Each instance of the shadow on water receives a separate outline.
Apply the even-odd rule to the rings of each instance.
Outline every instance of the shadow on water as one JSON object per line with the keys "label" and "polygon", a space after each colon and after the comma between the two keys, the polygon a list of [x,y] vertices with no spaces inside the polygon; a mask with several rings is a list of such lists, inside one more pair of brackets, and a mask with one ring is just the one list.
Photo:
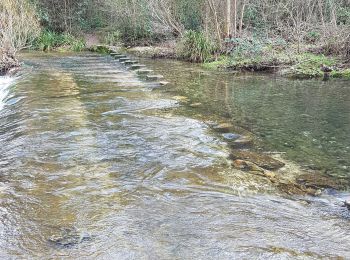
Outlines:
{"label": "shadow on water", "polygon": [[[312,111],[316,105],[330,106],[331,100],[324,100],[320,95],[310,100],[315,104],[293,110],[293,100],[300,94],[300,106],[308,99],[300,92],[302,84],[311,84],[317,89],[312,82],[292,82],[264,77],[234,78],[226,73],[209,74],[195,66],[169,61],[147,61],[148,66],[164,74],[171,84],[168,88],[154,90],[154,82],[143,80],[110,57],[92,54],[73,55],[32,53],[24,55],[26,64],[23,77],[11,86],[0,115],[0,255],[1,259],[24,258],[138,259],[226,259],[241,258],[312,259],[326,257],[349,257],[350,230],[348,214],[335,197],[325,195],[318,198],[279,196],[275,187],[268,179],[232,169],[228,165],[228,149],[222,138],[214,134],[202,119],[231,119],[258,135],[264,148],[286,152],[294,159],[293,154],[307,135],[300,135],[287,140],[295,147],[285,146],[287,135],[300,131],[303,124],[294,122],[294,117],[303,114],[320,119],[327,118],[321,111]],[[194,102],[199,102],[203,105],[195,109],[171,98],[175,95],[186,95]],[[347,89],[339,83],[342,94],[336,95],[339,110]],[[344,119],[333,119],[338,128],[349,131],[341,122],[348,122]],[[327,132],[316,126],[309,131],[314,139],[317,129],[328,137]],[[283,101],[281,93],[286,95],[294,91],[294,95]],[[306,149],[314,149],[313,142],[305,142]],[[261,91],[256,87],[263,82],[265,90]],[[348,154],[339,152],[339,157],[347,159]],[[338,111],[334,108],[329,112],[329,118]],[[344,134],[333,133],[339,141]],[[276,111],[266,104],[280,108]],[[329,156],[333,160],[330,152],[320,154]],[[275,116],[284,119],[277,122]],[[294,85],[288,89],[286,83]],[[347,145],[343,139],[340,145]]]}

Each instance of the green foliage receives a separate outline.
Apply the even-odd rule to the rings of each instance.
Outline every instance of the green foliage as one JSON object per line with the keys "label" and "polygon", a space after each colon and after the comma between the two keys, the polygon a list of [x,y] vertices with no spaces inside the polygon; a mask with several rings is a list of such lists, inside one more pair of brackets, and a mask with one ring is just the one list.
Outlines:
{"label": "green foliage", "polygon": [[67,33],[61,34],[54,32],[46,30],[45,29],[35,41],[33,45],[34,48],[37,49],[41,50],[48,51],[55,49],[60,48],[66,49],[74,51],[81,51],[85,48],[85,44],[84,40],[76,38],[70,34]]}
{"label": "green foliage", "polygon": [[229,51],[232,57],[235,58],[243,57],[250,58],[254,57],[259,56],[262,54],[265,44],[261,41],[258,39],[252,38],[254,39],[238,38],[234,38],[232,39],[226,40],[226,42],[229,46],[231,45],[232,46],[230,50]]}
{"label": "green foliage", "polygon": [[118,31],[107,32],[105,36],[104,37],[104,43],[108,45],[118,45],[121,41],[121,33],[117,30]]}
{"label": "green foliage", "polygon": [[210,41],[206,38],[202,32],[198,32],[190,30],[185,33],[183,38],[178,47],[177,54],[180,58],[194,62],[203,62],[207,61],[211,58],[213,53],[217,50],[217,47]]}

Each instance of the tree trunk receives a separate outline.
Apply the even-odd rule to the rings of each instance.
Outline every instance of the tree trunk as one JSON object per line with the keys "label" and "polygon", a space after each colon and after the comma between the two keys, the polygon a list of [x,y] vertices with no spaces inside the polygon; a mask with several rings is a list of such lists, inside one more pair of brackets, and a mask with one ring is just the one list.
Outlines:
{"label": "tree trunk", "polygon": [[246,5],[246,0],[243,0],[242,8],[241,10],[241,14],[239,28],[239,36],[242,37],[243,24],[244,14],[245,9]]}
{"label": "tree trunk", "polygon": [[231,37],[231,0],[226,0],[227,7],[226,20],[226,37],[229,38]]}
{"label": "tree trunk", "polygon": [[234,0],[234,37],[237,37],[237,0]]}

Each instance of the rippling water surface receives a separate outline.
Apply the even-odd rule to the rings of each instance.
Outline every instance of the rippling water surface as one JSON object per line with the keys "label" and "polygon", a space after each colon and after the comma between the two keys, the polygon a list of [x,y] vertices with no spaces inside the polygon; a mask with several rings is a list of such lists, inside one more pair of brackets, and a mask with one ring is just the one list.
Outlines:
{"label": "rippling water surface", "polygon": [[[211,101],[218,102],[215,91],[222,92],[215,87],[208,93],[209,83],[204,84],[201,93],[192,86],[196,77],[207,77],[206,82],[243,82],[231,75],[208,75],[197,67],[168,61],[148,61],[147,66],[165,74],[171,85],[161,88],[154,81],[147,81],[108,56],[89,54],[74,55],[44,54],[24,54],[26,64],[22,76],[12,85],[0,80],[0,119],[0,259],[229,259],[304,259],[350,257],[350,235],[349,214],[336,197],[327,194],[317,198],[285,196],[277,193],[272,183],[262,178],[233,170],[227,164],[228,151],[223,140],[212,132],[198,115],[215,114],[225,117],[228,109],[231,115],[249,116],[250,103],[234,102],[234,106],[225,106],[222,110],[212,108]],[[172,97],[183,93],[206,105],[206,109],[185,107]],[[278,90],[275,99],[261,100],[261,107],[252,107],[256,113],[270,112],[267,104],[279,101]],[[239,97],[258,90],[254,87],[238,91]],[[290,114],[282,107],[280,112],[294,119],[294,112]],[[251,125],[262,128],[257,116]],[[268,84],[268,78],[249,79]],[[290,121],[291,128],[297,127]]]}

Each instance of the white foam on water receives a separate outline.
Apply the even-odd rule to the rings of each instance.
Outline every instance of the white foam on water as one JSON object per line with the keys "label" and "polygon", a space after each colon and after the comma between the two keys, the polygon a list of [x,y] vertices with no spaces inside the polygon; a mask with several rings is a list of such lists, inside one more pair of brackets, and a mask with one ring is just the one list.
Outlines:
{"label": "white foam on water", "polygon": [[2,110],[5,104],[5,100],[7,96],[9,91],[9,87],[15,80],[15,78],[14,77],[10,77],[4,76],[5,77],[0,77],[0,110]]}

